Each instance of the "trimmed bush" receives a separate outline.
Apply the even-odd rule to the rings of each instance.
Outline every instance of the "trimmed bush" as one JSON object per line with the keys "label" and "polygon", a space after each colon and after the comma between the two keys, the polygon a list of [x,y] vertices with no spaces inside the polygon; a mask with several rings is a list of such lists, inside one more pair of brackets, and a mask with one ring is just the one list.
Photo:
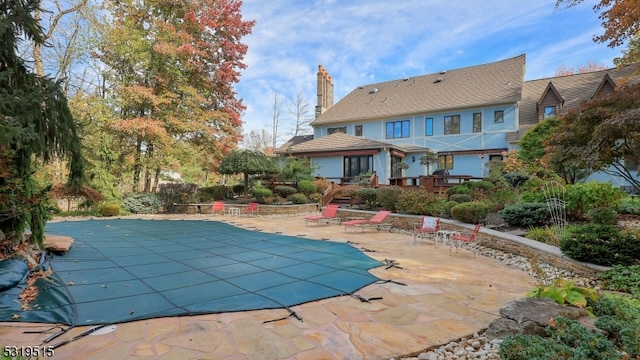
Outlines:
{"label": "trimmed bush", "polygon": [[477,224],[482,222],[486,217],[489,211],[489,205],[483,202],[469,202],[465,203],[462,203],[455,206],[451,209],[451,216],[456,220],[467,223],[472,224]]}
{"label": "trimmed bush", "polygon": [[581,184],[575,184],[567,186],[566,201],[567,214],[575,218],[585,218],[590,209],[603,207],[615,209],[625,195],[620,189],[608,183],[589,182]]}
{"label": "trimmed bush", "polygon": [[451,194],[453,195],[449,196],[449,200],[452,201],[459,203],[470,202],[472,201],[472,197],[470,195],[464,194]]}
{"label": "trimmed bush", "polygon": [[236,195],[243,195],[245,189],[244,184],[236,184],[231,187],[232,192]]}
{"label": "trimmed bush", "polygon": [[203,187],[198,190],[199,198],[199,202],[207,202],[223,200],[226,196],[229,190],[226,186],[222,185],[215,185],[217,186]]}
{"label": "trimmed bush", "polygon": [[286,198],[298,192],[299,191],[295,188],[290,186],[281,185],[279,185],[274,187],[273,193],[281,197]]}
{"label": "trimmed bush", "polygon": [[403,192],[399,195],[396,207],[400,212],[408,214],[426,215],[437,216],[443,213],[444,200],[435,194],[429,193],[423,190],[408,190]]}
{"label": "trimmed bush", "polygon": [[298,191],[306,195],[308,195],[317,192],[318,188],[314,182],[310,180],[301,180],[298,184]]}
{"label": "trimmed bush", "polygon": [[500,216],[509,224],[513,226],[524,227],[532,227],[544,225],[549,222],[550,216],[547,206],[543,203],[521,203],[514,205],[510,205],[499,211]]}
{"label": "trimmed bush", "polygon": [[447,191],[447,195],[450,196],[456,194],[465,194],[473,197],[474,191],[469,187],[461,184],[450,188]]}
{"label": "trimmed bush", "polygon": [[517,188],[521,186],[529,179],[528,175],[516,172],[512,172],[504,175],[503,176],[503,177],[512,187]]}
{"label": "trimmed bush", "polygon": [[480,181],[471,181],[468,183],[472,184],[472,188],[475,190],[476,189],[484,190],[484,191],[493,189],[496,186],[490,181],[486,180],[482,180]]}
{"label": "trimmed bush", "polygon": [[394,211],[396,210],[396,206],[398,202],[400,196],[403,192],[403,189],[397,186],[384,186],[386,187],[381,187],[377,189],[377,199],[385,210]]}
{"label": "trimmed bush", "polygon": [[376,189],[372,188],[361,188],[356,191],[355,196],[361,199],[366,203],[372,203],[376,201],[377,199],[377,193]]}
{"label": "trimmed bush", "polygon": [[307,203],[307,198],[305,194],[299,193],[295,193],[297,194],[293,194],[291,198],[292,202],[296,204],[303,204]]}
{"label": "trimmed bush", "polygon": [[443,214],[444,216],[451,217],[451,209],[455,206],[459,204],[458,202],[454,201],[447,201],[444,205]]}
{"label": "trimmed bush", "polygon": [[120,208],[118,204],[108,203],[101,205],[99,210],[101,215],[106,217],[115,216],[119,215],[120,211]]}
{"label": "trimmed bush", "polygon": [[548,227],[542,228],[537,228],[529,230],[525,236],[527,238],[544,243],[556,246],[559,244],[559,240],[556,234],[553,229]]}
{"label": "trimmed bush", "polygon": [[589,221],[595,224],[606,225],[617,225],[617,212],[610,208],[595,208],[588,211],[587,216]]}
{"label": "trimmed bush", "polygon": [[154,194],[150,193],[135,193],[127,196],[122,202],[122,206],[123,210],[136,214],[155,214],[162,203],[158,197]]}
{"label": "trimmed bush", "polygon": [[640,242],[635,231],[629,231],[621,232],[613,226],[609,225],[605,225],[590,224],[580,227],[569,227],[565,236],[560,243],[560,248],[565,254],[573,259],[607,266],[620,265],[632,265],[640,263]]}
{"label": "trimmed bush", "polygon": [[256,198],[257,202],[261,203],[265,203],[265,199],[273,196],[273,192],[269,189],[264,187],[258,186],[251,188],[251,192],[254,198]]}

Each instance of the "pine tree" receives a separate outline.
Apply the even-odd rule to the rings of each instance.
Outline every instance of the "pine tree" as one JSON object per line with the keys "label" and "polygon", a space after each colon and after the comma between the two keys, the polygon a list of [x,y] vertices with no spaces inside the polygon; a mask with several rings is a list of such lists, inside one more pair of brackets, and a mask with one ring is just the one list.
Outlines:
{"label": "pine tree", "polygon": [[74,121],[59,83],[45,76],[40,76],[28,67],[27,61],[19,56],[17,51],[22,42],[30,41],[36,44],[45,45],[42,28],[33,15],[40,5],[40,0],[8,0],[0,2],[0,73],[0,231],[15,242],[22,241],[24,232],[29,226],[32,233],[30,241],[42,247],[44,236],[44,227],[48,213],[46,209],[47,189],[38,186],[33,176],[36,161],[48,161],[54,156],[69,156],[69,187],[77,189],[81,188],[83,173],[83,159],[81,155],[81,142],[78,133],[78,127]]}

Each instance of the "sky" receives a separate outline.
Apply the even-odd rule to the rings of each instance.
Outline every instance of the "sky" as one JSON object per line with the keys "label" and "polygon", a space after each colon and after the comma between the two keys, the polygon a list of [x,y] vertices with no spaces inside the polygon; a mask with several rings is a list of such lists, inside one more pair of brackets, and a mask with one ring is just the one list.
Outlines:
{"label": "sky", "polygon": [[247,109],[243,113],[244,133],[266,130],[273,134],[273,105],[275,93],[281,98],[278,145],[290,138],[295,117],[288,110],[299,93],[309,105],[308,117],[313,118],[316,102],[316,76],[318,65],[322,65],[333,78],[335,103],[359,86],[488,63],[526,54],[525,80],[552,77],[559,68],[578,68],[591,62],[613,68],[613,59],[620,56],[625,47],[613,49],[593,41],[593,37],[604,32],[593,5],[600,1],[586,0],[578,6],[566,9],[555,9],[555,0],[367,0],[244,0],[242,7],[243,19],[257,21],[251,34],[240,40],[249,46],[244,61],[248,68],[242,70],[240,81],[235,88]]}

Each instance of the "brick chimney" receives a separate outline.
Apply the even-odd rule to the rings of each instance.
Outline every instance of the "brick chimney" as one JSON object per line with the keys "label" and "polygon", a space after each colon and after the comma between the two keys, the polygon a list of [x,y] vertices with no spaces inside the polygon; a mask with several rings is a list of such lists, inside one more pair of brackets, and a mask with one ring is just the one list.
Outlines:
{"label": "brick chimney", "polygon": [[334,87],[331,76],[327,72],[322,65],[318,65],[317,80],[317,99],[316,114],[316,118],[323,113],[329,108],[333,105],[333,93]]}

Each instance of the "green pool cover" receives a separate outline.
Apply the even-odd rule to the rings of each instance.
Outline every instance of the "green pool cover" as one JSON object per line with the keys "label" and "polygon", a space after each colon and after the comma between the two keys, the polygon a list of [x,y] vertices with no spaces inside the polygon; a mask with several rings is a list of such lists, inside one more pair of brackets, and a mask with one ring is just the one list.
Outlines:
{"label": "green pool cover", "polygon": [[379,280],[366,270],[382,265],[349,244],[253,231],[214,221],[117,219],[51,223],[47,225],[47,233],[72,236],[75,242],[67,254],[50,256],[42,266],[53,270],[52,281],[38,280],[39,294],[30,310],[22,311],[17,296],[25,284],[24,262],[3,260],[4,270],[0,274],[6,286],[0,285],[0,321],[19,321],[57,323],[72,325],[110,324],[157,317],[202,314],[278,308],[288,309],[292,306],[320,299],[351,294],[363,287]]}

